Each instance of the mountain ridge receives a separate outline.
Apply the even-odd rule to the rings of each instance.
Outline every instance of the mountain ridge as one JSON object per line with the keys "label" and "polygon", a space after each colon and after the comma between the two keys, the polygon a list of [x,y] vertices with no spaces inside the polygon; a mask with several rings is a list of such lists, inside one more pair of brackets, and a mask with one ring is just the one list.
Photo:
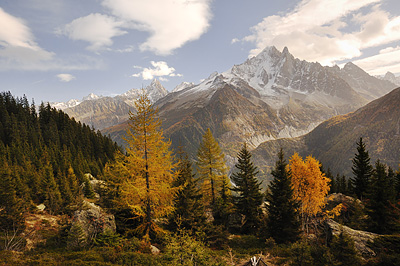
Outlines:
{"label": "mountain ridge", "polygon": [[[272,165],[280,148],[283,148],[288,158],[296,151],[302,156],[312,155],[323,163],[325,170],[329,168],[335,173],[351,175],[351,160],[356,152],[356,143],[361,136],[368,147],[372,165],[378,159],[395,169],[398,167],[400,155],[400,111],[398,107],[400,102],[400,88],[396,88],[387,94],[375,100],[353,112],[347,114],[334,117],[322,123],[306,135],[291,139],[282,139],[263,143],[253,151],[255,160],[261,165]],[[264,169],[265,173],[270,170]]]}

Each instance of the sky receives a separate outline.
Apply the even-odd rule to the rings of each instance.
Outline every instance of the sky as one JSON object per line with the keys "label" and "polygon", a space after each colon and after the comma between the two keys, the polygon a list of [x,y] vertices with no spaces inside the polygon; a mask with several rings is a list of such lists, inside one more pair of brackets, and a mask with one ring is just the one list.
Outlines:
{"label": "sky", "polygon": [[281,50],[286,46],[295,57],[324,65],[341,65],[351,61],[372,75],[383,75],[388,71],[400,75],[400,0],[198,0],[0,0],[0,91],[10,91],[15,97],[25,95],[36,103],[65,101],[82,98],[90,93],[106,96],[114,96],[135,88],[145,87],[156,77],[169,92],[182,81],[198,83],[215,71],[223,72],[257,54],[268,46],[274,46]]}

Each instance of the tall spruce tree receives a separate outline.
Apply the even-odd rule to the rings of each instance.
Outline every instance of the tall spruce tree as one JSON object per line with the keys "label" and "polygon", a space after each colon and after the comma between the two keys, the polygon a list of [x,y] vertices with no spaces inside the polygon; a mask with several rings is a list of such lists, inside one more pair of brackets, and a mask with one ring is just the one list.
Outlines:
{"label": "tall spruce tree", "polygon": [[245,217],[244,223],[242,226],[242,233],[254,233],[259,227],[261,220],[262,213],[261,206],[263,197],[260,186],[261,182],[257,180],[256,175],[259,173],[251,160],[252,156],[248,149],[245,143],[237,155],[238,161],[235,166],[238,171],[231,175],[231,180],[235,186],[231,190],[236,192],[238,196],[234,196],[234,202],[237,212]]}
{"label": "tall spruce tree", "polygon": [[197,186],[198,179],[195,178],[195,174],[193,174],[192,164],[189,160],[187,154],[181,153],[179,158],[178,169],[179,174],[173,183],[173,186],[179,188],[174,197],[174,210],[169,219],[169,226],[172,231],[176,231],[180,228],[186,230],[192,234],[204,230],[206,219],[204,212],[204,207],[200,190]]}
{"label": "tall spruce tree", "polygon": [[369,217],[369,229],[370,231],[382,234],[389,234],[394,232],[397,228],[396,223],[393,223],[393,220],[398,220],[399,217],[392,217],[396,214],[393,211],[392,204],[395,200],[395,196],[393,188],[393,184],[388,176],[386,169],[386,165],[377,160],[373,174],[371,180],[371,185],[369,189],[368,199],[366,205],[367,213]]}
{"label": "tall spruce tree", "polygon": [[282,148],[278,154],[278,161],[276,161],[275,167],[271,173],[274,178],[269,185],[268,188],[266,199],[268,203],[266,208],[267,210],[267,214],[266,223],[268,236],[273,238],[278,243],[284,243],[293,242],[298,239],[300,232],[300,223],[297,217],[297,208],[299,207],[299,203],[294,198],[294,192],[291,183],[290,175],[284,156]]}
{"label": "tall spruce tree", "polygon": [[232,196],[230,192],[229,185],[227,181],[223,180],[221,187],[219,191],[219,196],[216,200],[215,205],[214,203],[213,210],[214,224],[218,226],[222,226],[222,230],[227,230],[229,226],[229,216],[233,213],[233,209]]}
{"label": "tall spruce tree", "polygon": [[366,146],[361,136],[358,143],[357,141],[357,152],[352,160],[353,165],[352,170],[354,176],[351,180],[354,192],[359,199],[363,200],[365,197],[368,191],[369,182],[373,172],[373,168],[370,163],[370,159],[368,151],[366,150]]}
{"label": "tall spruce tree", "polygon": [[230,183],[226,174],[227,170],[225,163],[224,155],[221,150],[217,142],[214,138],[212,134],[210,129],[208,128],[205,134],[204,134],[198,150],[197,157],[197,162],[198,172],[203,192],[204,199],[207,205],[213,207],[218,196],[218,191],[221,187],[225,179],[228,184]]}
{"label": "tall spruce tree", "polygon": [[399,201],[400,197],[400,169],[396,172],[395,179],[395,187],[396,199],[398,199]]}

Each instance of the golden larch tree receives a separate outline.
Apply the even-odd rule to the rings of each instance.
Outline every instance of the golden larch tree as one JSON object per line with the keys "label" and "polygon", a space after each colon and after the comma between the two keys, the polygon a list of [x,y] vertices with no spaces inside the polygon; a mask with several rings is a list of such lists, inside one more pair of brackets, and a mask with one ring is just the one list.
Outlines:
{"label": "golden larch tree", "polygon": [[306,157],[304,161],[296,152],[290,159],[289,169],[291,174],[291,181],[294,192],[294,198],[300,202],[299,212],[301,215],[302,225],[302,229],[308,229],[308,221],[318,213],[320,212],[325,205],[325,198],[330,189],[330,184],[329,186],[330,179],[326,177],[324,173],[322,173],[320,169],[321,165],[318,160],[317,160],[311,156]]}
{"label": "golden larch tree", "polygon": [[230,186],[230,181],[227,176],[227,168],[225,163],[224,154],[222,153],[218,143],[213,136],[210,129],[208,128],[205,134],[204,134],[198,150],[196,163],[198,168],[198,172],[202,187],[203,197],[207,204],[211,204],[211,206],[214,206],[217,195],[217,193],[222,186],[224,181]]}
{"label": "golden larch tree", "polygon": [[158,109],[153,108],[147,95],[143,93],[135,103],[136,113],[130,112],[130,117],[129,126],[124,139],[127,143],[126,148],[126,155],[121,153],[118,155],[115,163],[107,168],[112,176],[121,183],[121,196],[123,200],[143,222],[137,230],[148,239],[150,236],[150,232],[156,233],[161,230],[153,221],[170,213],[173,209],[173,196],[178,188],[172,187],[172,183],[177,174],[173,169],[176,167],[170,149],[171,142],[164,139],[161,127],[161,122],[158,117]]}

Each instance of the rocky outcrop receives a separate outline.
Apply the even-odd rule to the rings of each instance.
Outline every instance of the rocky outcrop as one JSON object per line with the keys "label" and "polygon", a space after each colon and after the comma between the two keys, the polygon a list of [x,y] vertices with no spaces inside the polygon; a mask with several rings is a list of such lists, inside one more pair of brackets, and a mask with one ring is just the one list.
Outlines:
{"label": "rocky outcrop", "polygon": [[81,227],[85,236],[87,242],[91,242],[98,234],[103,233],[107,231],[116,232],[116,226],[115,219],[114,215],[105,213],[101,208],[93,203],[84,200],[82,203],[82,207],[74,213],[73,222],[71,228],[74,228],[74,225],[77,224]]}
{"label": "rocky outcrop", "polygon": [[371,257],[376,255],[372,249],[368,247],[367,242],[373,242],[375,238],[380,235],[374,233],[352,229],[352,228],[342,225],[336,222],[331,219],[326,220],[326,225],[331,236],[337,236],[342,232],[352,238],[355,244],[356,250],[364,257]]}

